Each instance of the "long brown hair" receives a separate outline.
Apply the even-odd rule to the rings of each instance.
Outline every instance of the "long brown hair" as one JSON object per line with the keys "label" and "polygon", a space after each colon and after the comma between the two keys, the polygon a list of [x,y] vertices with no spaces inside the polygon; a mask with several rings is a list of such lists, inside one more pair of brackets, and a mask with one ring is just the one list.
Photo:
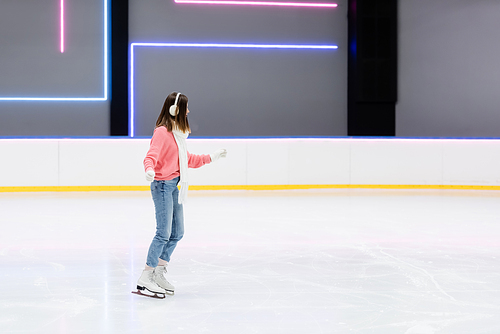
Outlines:
{"label": "long brown hair", "polygon": [[167,96],[164,103],[160,114],[156,122],[156,127],[166,126],[168,131],[172,132],[173,128],[177,127],[180,131],[187,132],[191,132],[188,121],[187,117],[187,113],[188,99],[186,95],[180,94],[179,99],[177,104],[178,112],[176,116],[172,116],[169,112],[170,106],[174,105],[178,92],[173,92]]}

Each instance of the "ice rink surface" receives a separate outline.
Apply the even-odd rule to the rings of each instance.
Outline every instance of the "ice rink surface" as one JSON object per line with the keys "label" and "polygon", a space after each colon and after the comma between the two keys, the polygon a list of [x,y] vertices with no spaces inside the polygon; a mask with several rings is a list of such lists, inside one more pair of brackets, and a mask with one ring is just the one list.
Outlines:
{"label": "ice rink surface", "polygon": [[176,294],[159,300],[131,294],[144,265],[147,251],[155,230],[154,209],[149,192],[31,193],[0,193],[0,333],[356,333],[455,334],[500,333],[500,191],[394,190],[312,190],[308,191],[191,191],[185,209],[186,233],[173,255],[167,279],[176,286]]}

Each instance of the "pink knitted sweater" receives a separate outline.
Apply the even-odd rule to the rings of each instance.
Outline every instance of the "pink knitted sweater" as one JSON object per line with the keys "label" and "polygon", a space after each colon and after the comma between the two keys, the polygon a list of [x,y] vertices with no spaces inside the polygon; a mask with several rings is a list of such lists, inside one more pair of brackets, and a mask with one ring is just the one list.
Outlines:
{"label": "pink knitted sweater", "polygon": [[[144,167],[146,172],[149,169],[153,169],[155,173],[155,180],[171,180],[176,177],[180,176],[179,157],[177,144],[174,138],[173,133],[168,131],[166,127],[162,126],[155,129],[150,143],[150,147],[144,160]],[[198,168],[211,162],[210,155],[196,155],[188,152],[188,168]]]}

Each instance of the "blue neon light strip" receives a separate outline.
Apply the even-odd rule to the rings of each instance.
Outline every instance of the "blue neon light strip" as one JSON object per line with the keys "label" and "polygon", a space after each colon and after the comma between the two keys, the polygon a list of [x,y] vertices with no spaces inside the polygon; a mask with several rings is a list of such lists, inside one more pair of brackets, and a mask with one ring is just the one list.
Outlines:
{"label": "blue neon light strip", "polygon": [[103,71],[104,71],[103,79],[104,89],[102,97],[0,97],[0,101],[80,101],[84,102],[93,101],[106,101],[108,98],[108,0],[103,0],[104,16],[104,24],[103,28],[104,40],[103,47],[104,51],[103,55],[104,59]]}
{"label": "blue neon light strip", "polygon": [[272,49],[302,49],[325,50],[333,50],[338,49],[338,45],[301,45],[279,44],[238,44],[204,43],[131,43],[130,50],[130,55],[131,59],[130,64],[131,67],[130,72],[130,102],[129,125],[129,137],[135,137],[135,127],[134,92],[134,74],[135,69],[134,64],[135,60],[134,47],[171,47],[194,48],[229,48]]}

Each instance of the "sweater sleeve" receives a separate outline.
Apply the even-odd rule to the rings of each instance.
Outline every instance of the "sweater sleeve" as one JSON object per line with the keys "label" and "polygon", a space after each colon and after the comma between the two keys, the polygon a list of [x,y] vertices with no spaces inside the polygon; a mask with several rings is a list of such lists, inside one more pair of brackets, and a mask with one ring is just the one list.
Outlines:
{"label": "sweater sleeve", "polygon": [[201,155],[197,155],[187,152],[188,156],[188,167],[191,168],[198,168],[202,166],[211,162],[211,158],[209,154]]}
{"label": "sweater sleeve", "polygon": [[162,149],[165,144],[166,140],[166,135],[164,131],[158,131],[159,128],[155,130],[153,136],[150,143],[150,147],[143,162],[145,171],[149,169],[155,170],[156,164],[157,166],[159,156]]}

